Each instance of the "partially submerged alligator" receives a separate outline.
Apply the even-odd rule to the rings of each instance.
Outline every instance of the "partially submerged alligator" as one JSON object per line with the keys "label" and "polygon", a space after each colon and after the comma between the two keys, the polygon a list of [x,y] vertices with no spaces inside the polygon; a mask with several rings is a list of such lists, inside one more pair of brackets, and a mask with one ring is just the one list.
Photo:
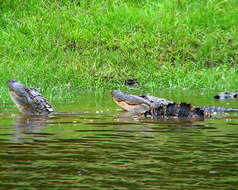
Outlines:
{"label": "partially submerged alligator", "polygon": [[11,96],[11,98],[21,112],[27,115],[48,115],[53,112],[54,112],[54,109],[44,97],[39,93],[37,89],[33,88],[28,88],[19,82],[15,80],[9,80],[8,82],[8,86]]}
{"label": "partially submerged alligator", "polygon": [[127,111],[138,114],[144,113],[145,117],[156,118],[193,118],[202,119],[210,116],[215,113],[230,112],[238,112],[238,109],[233,108],[213,107],[200,107],[192,106],[191,104],[183,103],[184,102],[180,103],[171,102],[165,99],[158,98],[150,95],[150,94],[141,95],[139,96],[127,94],[124,93],[119,90],[114,90],[112,93],[112,97],[115,102],[116,103],[122,108]]}
{"label": "partially submerged alligator", "polygon": [[233,99],[238,98],[238,93],[230,92],[223,92],[221,93],[217,94],[219,95],[214,96],[215,99]]}
{"label": "partially submerged alligator", "polygon": [[[145,117],[158,118],[162,118],[166,117],[170,118],[204,118],[209,116],[214,113],[225,112],[238,112],[238,109],[231,108],[213,107],[198,107],[185,103],[179,103],[171,102],[165,99],[152,96],[149,94],[139,96],[122,93],[119,89],[112,92],[112,97],[115,102],[121,107],[125,110],[134,113],[144,113]],[[41,95],[37,89],[33,88],[28,88],[19,82],[15,80],[8,80],[8,87],[13,101],[17,106],[20,111],[26,115],[48,115],[54,111],[54,109],[45,98]],[[229,93],[225,93],[224,96]],[[238,95],[233,95],[234,97]]]}

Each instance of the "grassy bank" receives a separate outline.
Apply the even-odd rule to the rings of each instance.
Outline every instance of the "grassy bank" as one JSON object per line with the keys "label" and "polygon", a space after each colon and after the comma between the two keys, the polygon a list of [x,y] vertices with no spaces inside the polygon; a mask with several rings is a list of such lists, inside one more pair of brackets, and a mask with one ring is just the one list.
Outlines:
{"label": "grassy bank", "polygon": [[122,87],[125,80],[130,79],[137,79],[142,87],[153,88],[210,88],[222,90],[237,90],[238,54],[238,38],[237,31],[238,5],[236,0],[216,0],[200,1],[172,0],[168,1],[156,0],[105,0],[99,1],[61,0],[57,1],[37,0],[22,1],[18,0],[0,0],[0,82],[1,98],[5,97],[7,92],[6,83],[8,79],[14,78],[29,86],[34,86],[49,94],[69,89],[73,90],[89,88],[108,89]]}

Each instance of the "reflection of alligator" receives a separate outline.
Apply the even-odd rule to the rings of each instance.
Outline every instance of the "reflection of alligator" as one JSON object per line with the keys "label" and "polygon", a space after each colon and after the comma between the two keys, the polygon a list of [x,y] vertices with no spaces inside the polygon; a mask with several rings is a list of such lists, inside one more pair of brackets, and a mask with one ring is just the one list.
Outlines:
{"label": "reflection of alligator", "polygon": [[238,109],[231,108],[213,107],[196,107],[186,103],[176,103],[168,101],[168,100],[155,97],[148,94],[139,96],[126,94],[120,91],[120,90],[116,90],[112,92],[112,97],[115,102],[121,107],[125,110],[130,112],[137,113],[144,113],[145,117],[158,118],[168,117],[169,118],[204,118],[207,116],[209,116],[214,113],[225,112],[238,112]]}
{"label": "reflection of alligator", "polygon": [[223,92],[221,93],[217,94],[219,95],[214,96],[215,99],[233,99],[238,98],[238,93],[230,92]]}
{"label": "reflection of alligator", "polygon": [[33,88],[28,88],[23,85],[15,80],[9,80],[8,83],[8,87],[13,101],[17,106],[19,110],[23,113],[27,115],[47,115],[53,112],[54,110],[53,108],[43,96],[39,93],[37,89]]}
{"label": "reflection of alligator", "polygon": [[47,121],[47,117],[45,116],[38,116],[20,115],[18,118],[17,122],[13,125],[15,133],[13,139],[15,143],[24,143],[34,141],[40,141],[44,140],[44,133],[40,131],[44,128],[44,127]]}

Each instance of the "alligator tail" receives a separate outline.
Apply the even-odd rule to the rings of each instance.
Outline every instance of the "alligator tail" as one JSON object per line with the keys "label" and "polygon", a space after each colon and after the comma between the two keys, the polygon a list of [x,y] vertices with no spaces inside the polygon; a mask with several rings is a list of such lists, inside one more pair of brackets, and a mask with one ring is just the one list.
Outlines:
{"label": "alligator tail", "polygon": [[217,113],[232,112],[238,112],[238,109],[236,108],[231,108],[217,107],[201,107],[200,109],[207,113]]}
{"label": "alligator tail", "polygon": [[148,111],[147,110],[144,114],[147,119],[147,117],[156,118],[195,118],[200,119],[205,118],[205,111],[198,107],[195,107],[190,104],[184,103],[178,103],[180,104],[174,103],[168,103],[168,105],[162,105],[152,108]]}

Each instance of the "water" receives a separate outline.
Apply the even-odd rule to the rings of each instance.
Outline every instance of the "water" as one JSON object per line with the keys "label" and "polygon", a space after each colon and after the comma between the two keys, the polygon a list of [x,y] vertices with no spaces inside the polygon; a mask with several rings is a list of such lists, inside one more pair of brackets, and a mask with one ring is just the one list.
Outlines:
{"label": "water", "polygon": [[[238,117],[236,113],[228,115],[219,115],[207,120],[194,122],[186,121],[165,121],[147,120],[133,116],[129,116],[119,110],[116,104],[111,100],[109,92],[102,94],[95,94],[89,93],[79,94],[79,98],[59,103],[53,102],[57,113],[49,118],[39,117],[28,118],[20,115],[13,103],[0,108],[0,189],[238,189],[238,184]],[[229,107],[238,107],[238,100],[218,101],[212,99],[213,93],[205,90],[197,91],[175,91],[167,91],[153,92],[154,95],[178,101],[185,101],[198,105],[213,105]]]}

